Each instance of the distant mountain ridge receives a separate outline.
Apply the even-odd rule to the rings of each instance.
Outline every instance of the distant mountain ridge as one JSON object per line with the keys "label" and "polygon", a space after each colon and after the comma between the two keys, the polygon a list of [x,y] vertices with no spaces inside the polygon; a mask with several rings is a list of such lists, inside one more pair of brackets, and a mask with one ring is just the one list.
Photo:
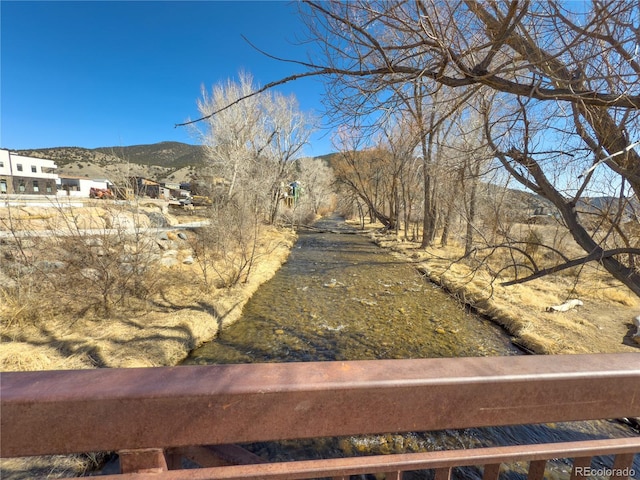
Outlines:
{"label": "distant mountain ridge", "polygon": [[192,145],[179,142],[166,141],[154,144],[105,147],[90,149],[79,147],[58,147],[39,149],[18,150],[19,154],[55,160],[59,167],[75,162],[87,162],[96,163],[103,166],[111,162],[119,163],[126,162],[142,165],[153,165],[171,168],[182,168],[186,166],[194,166],[203,164],[206,158],[205,147],[198,145]]}
{"label": "distant mountain ridge", "polygon": [[168,141],[154,144],[126,146],[103,147],[92,149],[77,147],[58,147],[39,149],[17,150],[18,154],[54,160],[58,166],[58,173],[62,175],[77,176],[93,178],[112,178],[124,175],[131,175],[142,176],[159,181],[171,181],[175,182],[190,181],[191,175],[197,168],[205,163],[206,155],[204,146]]}

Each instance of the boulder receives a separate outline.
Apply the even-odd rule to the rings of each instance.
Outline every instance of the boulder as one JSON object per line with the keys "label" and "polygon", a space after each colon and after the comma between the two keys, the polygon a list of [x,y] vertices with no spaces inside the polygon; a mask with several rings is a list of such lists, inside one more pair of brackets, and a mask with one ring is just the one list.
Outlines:
{"label": "boulder", "polygon": [[90,268],[83,268],[80,273],[83,278],[92,281],[100,281],[102,276],[100,272],[96,269]]}
{"label": "boulder", "polygon": [[154,227],[158,227],[160,228],[168,226],[168,222],[163,214],[157,211],[144,211],[145,215],[149,218],[150,226]]}
{"label": "boulder", "polygon": [[166,267],[172,267],[178,265],[178,260],[174,257],[163,257],[159,262],[161,266]]}
{"label": "boulder", "polygon": [[66,267],[66,263],[61,261],[42,260],[37,263],[37,267],[40,269],[45,270],[55,270],[62,269]]}

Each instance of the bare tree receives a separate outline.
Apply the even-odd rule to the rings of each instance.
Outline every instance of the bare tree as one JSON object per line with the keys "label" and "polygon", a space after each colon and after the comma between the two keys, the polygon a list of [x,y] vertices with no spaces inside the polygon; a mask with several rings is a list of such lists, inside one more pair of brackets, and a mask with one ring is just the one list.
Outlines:
{"label": "bare tree", "polygon": [[[568,5],[555,2],[533,3],[528,1],[482,2],[471,0],[444,2],[423,0],[414,2],[305,2],[303,11],[312,37],[316,39],[324,54],[307,66],[309,74],[327,75],[332,83],[333,93],[341,89],[353,103],[354,91],[369,99],[392,87],[430,81],[432,91],[442,88],[465,89],[481,85],[498,93],[497,99],[505,104],[519,103],[510,124],[503,115],[501,136],[496,138],[496,128],[487,129],[497,156],[519,182],[555,204],[576,240],[586,253],[582,261],[595,260],[601,262],[610,273],[640,296],[640,276],[629,264],[628,256],[640,254],[638,247],[603,248],[598,238],[582,224],[575,207],[601,169],[609,169],[618,176],[613,185],[629,185],[628,193],[637,200],[640,189],[640,157],[634,147],[640,139],[638,124],[640,97],[637,90],[640,68],[635,55],[638,28],[637,5],[632,2],[592,2],[590,7],[570,12]],[[548,177],[539,157],[544,155],[564,164],[576,148],[584,153],[583,160],[590,162],[582,172],[584,179],[572,192],[557,183],[560,177]],[[558,112],[574,122],[562,124],[562,134],[558,134]],[[534,115],[543,120],[536,123],[535,141],[530,117]]]}
{"label": "bare tree", "polygon": [[269,223],[274,224],[277,219],[283,193],[282,186],[296,180],[295,175],[296,160],[300,157],[301,150],[307,142],[312,131],[310,119],[299,110],[297,101],[294,96],[285,96],[275,93],[271,96],[263,99],[265,127],[262,133],[268,136],[262,143],[266,145],[261,154],[264,159],[264,175],[260,177],[261,181],[270,183],[269,212]]}
{"label": "bare tree", "polygon": [[[465,93],[479,85],[497,93],[496,101],[516,107],[508,115],[492,110],[499,118],[487,118],[486,133],[501,164],[524,186],[552,201],[586,256],[553,268],[564,268],[575,262],[597,261],[635,293],[640,296],[640,277],[632,257],[640,254],[638,246],[609,248],[583,222],[575,207],[601,177],[612,178],[608,186],[632,205],[637,204],[640,192],[640,131],[638,127],[640,66],[636,52],[639,31],[637,2],[594,0],[587,4],[517,0],[498,2],[419,0],[412,2],[356,0],[350,2],[305,0],[300,13],[308,26],[310,41],[316,42],[315,58],[298,63],[305,71],[266,85],[264,89],[306,76],[325,76],[333,106],[340,104],[340,113],[367,117],[373,125],[400,103],[390,92],[418,84],[424,85],[428,96],[444,87]],[[565,175],[553,175],[551,171],[560,164],[566,165]],[[568,174],[575,174],[572,186],[565,181]],[[554,269],[536,272],[533,278]]]}
{"label": "bare tree", "polygon": [[[210,94],[203,90],[202,97],[198,102],[198,108],[203,115],[207,116],[206,129],[200,136],[207,149],[210,160],[209,177],[222,177],[227,183],[226,199],[230,200],[237,196],[237,201],[256,204],[271,224],[275,222],[281,197],[281,184],[290,178],[302,148],[307,143],[311,130],[309,119],[299,111],[296,99],[292,96],[284,96],[276,92],[266,92],[258,96],[252,96],[247,102],[237,102],[258,88],[249,74],[241,73],[238,82],[230,81],[215,86]],[[235,105],[215,115],[210,114],[230,104]]]}
{"label": "bare tree", "polygon": [[394,167],[391,153],[385,148],[379,145],[366,148],[361,147],[366,137],[359,128],[350,128],[343,127],[334,142],[339,151],[333,162],[333,166],[338,183],[350,190],[366,205],[371,221],[379,220],[387,230],[395,230],[398,219],[396,213],[394,201],[398,177],[398,172]]}
{"label": "bare tree", "polygon": [[303,198],[308,200],[311,210],[316,215],[331,212],[335,204],[335,194],[334,189],[335,177],[333,169],[323,159],[306,157],[299,160],[297,163],[300,181],[304,187],[304,193]]}
{"label": "bare tree", "polygon": [[[205,132],[200,132],[200,136],[206,148],[210,162],[208,174],[211,189],[214,175],[227,179],[227,188],[226,197],[231,198],[235,192],[240,177],[247,177],[250,163],[255,155],[254,151],[254,142],[258,134],[260,120],[258,106],[258,97],[237,104],[232,108],[225,111],[208,119]],[[202,97],[198,102],[198,109],[204,116],[249,94],[255,90],[252,77],[242,72],[238,83],[228,79],[227,83],[215,85],[210,95],[203,87],[202,92]]]}

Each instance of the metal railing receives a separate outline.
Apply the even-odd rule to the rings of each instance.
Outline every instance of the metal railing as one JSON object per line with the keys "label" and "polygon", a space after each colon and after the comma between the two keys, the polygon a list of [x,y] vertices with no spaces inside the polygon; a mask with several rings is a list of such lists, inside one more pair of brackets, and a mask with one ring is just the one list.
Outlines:
{"label": "metal railing", "polygon": [[[503,462],[529,461],[528,477],[532,479],[543,479],[547,459],[574,458],[572,478],[587,478],[592,456],[615,455],[611,478],[626,478],[632,470],[634,455],[640,452],[640,437],[371,456],[276,463],[268,463],[234,444],[264,441],[388,433],[632,417],[640,417],[640,354],[602,354],[590,355],[499,357],[198,366],[139,369],[114,369],[2,373],[0,387],[1,457],[10,457],[104,451],[118,451],[122,474],[103,478],[170,479],[296,479],[326,477],[344,479],[357,474],[386,474],[386,479],[401,479],[403,471],[434,469],[436,480],[450,478],[453,466],[482,466],[485,480],[497,480]],[[204,467],[196,470],[181,470],[183,456]]]}

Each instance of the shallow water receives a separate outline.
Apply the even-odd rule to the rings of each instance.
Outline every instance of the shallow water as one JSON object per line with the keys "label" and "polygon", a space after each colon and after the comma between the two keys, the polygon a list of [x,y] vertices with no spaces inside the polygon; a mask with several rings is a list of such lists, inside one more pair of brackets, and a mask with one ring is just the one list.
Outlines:
{"label": "shallow water", "polygon": [[[244,308],[242,319],[220,333],[216,340],[193,352],[188,363],[231,363],[445,357],[512,355],[522,353],[512,345],[508,336],[495,324],[470,313],[433,283],[426,282],[412,265],[398,260],[360,235],[302,231],[287,261],[273,279],[262,286]],[[317,222],[316,228],[339,230],[336,218]],[[342,226],[343,232],[354,232]]]}
{"label": "shallow water", "polygon": [[[521,354],[504,331],[490,321],[468,312],[466,308],[421,276],[412,265],[398,260],[335,218],[329,218],[314,224],[319,229],[331,232],[301,231],[288,260],[274,277],[260,288],[244,308],[242,318],[219,334],[218,338],[193,352],[186,364],[314,361],[512,355]],[[475,429],[453,431],[365,436],[251,444],[245,447],[271,461],[283,461],[341,456],[428,451],[457,448],[559,441],[634,435],[633,431],[612,422],[579,423]],[[554,478],[568,478],[571,468],[567,462],[556,462],[550,475]],[[482,478],[479,469],[454,469],[454,478]],[[502,478],[523,478],[524,467],[513,465]],[[432,472],[405,473],[404,480],[432,478]],[[594,465],[611,465],[611,459],[595,460]],[[640,459],[636,459],[636,472],[640,472]]]}

